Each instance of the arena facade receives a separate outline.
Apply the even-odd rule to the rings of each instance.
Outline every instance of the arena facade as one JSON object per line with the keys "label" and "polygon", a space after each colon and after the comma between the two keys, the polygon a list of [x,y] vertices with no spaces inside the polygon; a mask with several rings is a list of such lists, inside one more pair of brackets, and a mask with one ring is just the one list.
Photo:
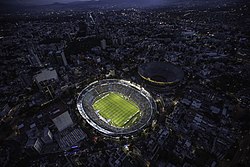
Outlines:
{"label": "arena facade", "polygon": [[[111,79],[102,80],[96,81],[90,84],[85,88],[81,92],[78,97],[77,102],[77,107],[82,117],[94,128],[99,132],[105,135],[116,137],[132,135],[142,130],[146,126],[151,124],[151,120],[153,115],[156,108],[155,102],[151,94],[142,87],[141,86],[126,80]],[[109,96],[113,97],[115,93],[115,99],[119,99],[117,102],[111,101],[105,97]],[[131,115],[119,113],[117,115],[116,112],[130,112]],[[103,98],[103,104],[101,107],[99,104],[99,100],[102,100]],[[125,122],[121,120],[123,120],[123,116],[126,116]],[[128,103],[128,107],[123,107],[123,105],[127,105]],[[106,112],[110,112],[112,109],[111,113],[104,113]],[[129,125],[126,124],[130,121]],[[106,107],[112,107],[107,109]],[[132,111],[128,110],[131,108]],[[106,116],[113,116],[109,117]]]}

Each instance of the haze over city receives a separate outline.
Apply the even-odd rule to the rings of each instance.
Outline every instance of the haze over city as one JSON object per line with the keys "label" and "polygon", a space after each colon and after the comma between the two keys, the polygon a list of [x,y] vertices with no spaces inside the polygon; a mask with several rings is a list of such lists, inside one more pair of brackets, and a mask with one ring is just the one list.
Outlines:
{"label": "haze over city", "polygon": [[226,167],[250,167],[250,162],[250,54],[250,2],[246,0],[101,0],[82,1],[65,0],[0,0],[0,167],[29,167],[48,166],[71,167]]}
{"label": "haze over city", "polygon": [[[19,4],[42,5],[46,5],[56,3],[63,3],[80,2],[86,2],[90,1],[95,2],[115,2],[120,3],[118,2],[135,3],[139,2],[141,3],[150,4],[155,5],[153,4],[164,5],[169,4],[177,2],[185,3],[186,2],[192,1],[197,3],[197,2],[201,4],[205,2],[207,3],[210,2],[228,2],[225,0],[209,0],[205,1],[189,0],[2,0],[0,1],[1,3],[10,4]],[[239,0],[229,0],[232,1],[241,1]]]}

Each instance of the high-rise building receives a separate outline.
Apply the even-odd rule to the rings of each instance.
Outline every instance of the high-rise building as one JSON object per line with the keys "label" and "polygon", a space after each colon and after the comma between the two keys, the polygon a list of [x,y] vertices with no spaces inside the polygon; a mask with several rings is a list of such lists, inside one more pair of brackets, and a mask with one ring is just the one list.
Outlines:
{"label": "high-rise building", "polygon": [[29,48],[29,55],[27,55],[27,58],[29,62],[32,66],[38,66],[36,67],[40,66],[41,68],[42,64],[37,54],[34,53],[33,49]]}
{"label": "high-rise building", "polygon": [[43,146],[43,143],[40,138],[29,138],[27,142],[25,147],[28,154],[32,155],[35,154],[40,154]]}
{"label": "high-rise building", "polygon": [[27,73],[22,72],[19,74],[19,78],[23,87],[28,87],[32,86],[32,77],[27,74]]}
{"label": "high-rise building", "polygon": [[1,108],[0,113],[0,118],[4,117],[4,116],[8,115],[8,114],[11,109],[9,105],[10,104],[5,104],[3,108]]}
{"label": "high-rise building", "polygon": [[[59,131],[63,131],[65,129],[73,125],[73,122],[70,115],[68,111],[67,111],[63,113],[58,116],[54,117],[52,120],[56,126]],[[59,113],[61,112],[57,110],[58,111],[55,111],[56,116],[58,112]]]}
{"label": "high-rise building", "polygon": [[53,141],[53,136],[51,132],[48,128],[49,127],[45,127],[43,130],[41,136],[42,134],[41,140],[46,144],[52,143]]}
{"label": "high-rise building", "polygon": [[62,65],[67,66],[68,64],[67,60],[65,56],[64,51],[57,51],[56,54],[56,59],[59,65]]}
{"label": "high-rise building", "polygon": [[56,85],[56,83],[59,79],[56,70],[52,69],[54,68],[50,68],[48,69],[44,69],[39,73],[34,76],[34,79],[37,85],[42,92],[46,94],[46,97],[53,98],[55,94],[54,89]]}
{"label": "high-rise building", "polygon": [[38,87],[40,83],[44,81],[54,80],[58,80],[58,76],[56,70],[52,69],[54,68],[48,68],[50,69],[45,69],[41,70],[41,72],[34,76],[34,78],[36,82],[38,85]]}
{"label": "high-rise building", "polygon": [[101,39],[101,47],[104,51],[105,50],[107,46],[106,41],[104,38],[102,41]]}
{"label": "high-rise building", "polygon": [[65,66],[69,65],[68,64],[63,50],[61,53],[61,54],[64,65]]}

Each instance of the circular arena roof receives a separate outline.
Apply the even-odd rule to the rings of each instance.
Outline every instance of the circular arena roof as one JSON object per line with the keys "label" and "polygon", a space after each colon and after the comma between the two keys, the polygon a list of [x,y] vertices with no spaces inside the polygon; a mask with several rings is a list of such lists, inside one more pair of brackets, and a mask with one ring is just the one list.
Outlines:
{"label": "circular arena roof", "polygon": [[184,73],[181,68],[178,67],[170,63],[166,62],[152,62],[141,65],[138,69],[138,72],[140,76],[144,79],[148,81],[156,84],[165,85],[175,83],[181,81],[184,77]]}
{"label": "circular arena roof", "polygon": [[[148,92],[143,88],[139,85],[132,83],[129,81],[113,79],[107,79],[105,80],[95,81],[82,90],[78,97],[77,102],[77,107],[82,117],[94,128],[103,134],[115,137],[118,137],[122,135],[130,135],[135,133],[141,130],[147,125],[149,125],[153,114],[156,107],[156,105],[152,97],[149,92]],[[123,128],[119,127],[115,127],[110,124],[99,116],[98,112],[94,110],[93,105],[97,99],[103,96],[103,94],[110,92],[116,92],[128,97],[139,106],[140,111],[141,115],[140,119],[134,124],[132,126]]]}

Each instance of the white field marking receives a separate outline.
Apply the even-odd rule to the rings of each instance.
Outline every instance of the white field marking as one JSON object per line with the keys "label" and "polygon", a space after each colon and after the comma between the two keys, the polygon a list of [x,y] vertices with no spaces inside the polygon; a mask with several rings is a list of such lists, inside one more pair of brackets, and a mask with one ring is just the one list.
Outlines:
{"label": "white field marking", "polygon": [[110,93],[107,94],[98,100],[94,102],[94,104],[97,103],[104,98],[110,95]]}
{"label": "white field marking", "polygon": [[[137,105],[133,105],[136,104],[134,101],[129,98],[126,98],[126,96],[122,96],[121,94],[122,98],[123,98],[129,103],[135,107],[138,108],[138,106]],[[130,118],[132,118],[141,110],[137,110],[134,114],[130,116],[128,120],[127,120],[122,124],[124,125],[132,119]],[[97,113],[101,120],[102,120],[107,123],[110,123],[110,121],[108,121],[103,117],[99,114],[99,109]],[[96,103],[97,103],[104,98],[105,98],[111,94],[113,92],[111,92],[107,94],[95,102]]]}
{"label": "white field marking", "polygon": [[139,111],[139,109],[136,113],[129,117],[129,119],[124,122],[123,125],[124,125],[130,121],[132,117],[133,118]]}

